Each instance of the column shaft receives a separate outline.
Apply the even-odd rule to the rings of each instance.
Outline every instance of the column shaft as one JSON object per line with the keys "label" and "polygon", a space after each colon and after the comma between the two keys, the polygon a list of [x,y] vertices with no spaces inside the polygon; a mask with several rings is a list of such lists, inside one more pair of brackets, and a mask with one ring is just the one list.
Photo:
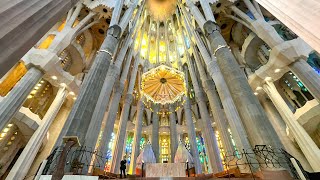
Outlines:
{"label": "column shaft", "polygon": [[318,75],[312,67],[304,60],[301,59],[289,65],[290,70],[299,78],[308,89],[313,96],[320,102],[320,75]]}
{"label": "column shaft", "polygon": [[118,152],[122,152],[122,151],[125,146],[125,140],[127,125],[128,118],[130,110],[131,102],[132,104],[133,97],[131,94],[127,94],[124,104],[122,108],[120,119],[119,126],[115,141],[115,145],[113,153],[112,158],[111,172],[115,173],[119,173],[120,167],[120,163],[122,159],[122,154]]}
{"label": "column shaft", "polygon": [[305,130],[299,123],[299,122],[295,120],[292,112],[287,105],[281,96],[272,82],[267,82],[267,84],[263,86],[268,95],[278,110],[283,119],[291,131],[300,148],[310,164],[312,168],[315,172],[319,172],[320,170],[320,150],[309,135]]}
{"label": "column shaft", "polygon": [[188,129],[188,134],[191,151],[191,155],[193,156],[195,170],[196,174],[200,174],[202,173],[202,169],[199,157],[199,153],[197,148],[196,135],[195,128],[193,122],[191,108],[191,106],[189,98],[186,95],[184,98],[185,102],[184,107],[186,122]]}
{"label": "column shaft", "polygon": [[60,109],[66,97],[67,93],[65,89],[66,88],[60,88],[55,98],[44,117],[42,120],[42,123],[34,133],[23,150],[21,154],[11,170],[8,176],[6,177],[9,179],[24,179],[24,178],[28,172],[42,144],[43,140],[46,136],[50,126]]}
{"label": "column shaft", "polygon": [[2,130],[6,125],[12,119],[15,114],[21,107],[25,101],[27,97],[43,75],[43,73],[35,67],[31,67],[28,71],[6,96],[3,99],[0,103],[0,130]]}
{"label": "column shaft", "polygon": [[200,63],[200,58],[198,54],[194,49],[196,48],[193,46],[194,55],[196,63],[198,67],[198,71],[200,75],[200,79],[202,80],[202,84],[207,95],[213,117],[217,125],[219,132],[221,135],[222,142],[225,152],[230,153],[228,154],[233,154],[234,150],[228,130],[228,124],[224,118],[223,110],[220,107],[220,101],[221,101],[217,92],[216,91],[214,82],[211,79],[207,78],[207,76],[201,62]]}
{"label": "column shaft", "polygon": [[[220,156],[220,152],[215,134],[214,133],[212,126],[211,118],[210,118],[205,99],[203,91],[200,88],[192,65],[190,61],[190,58],[186,58],[188,59],[188,67],[192,82],[197,102],[197,103],[199,107],[201,118],[201,127],[202,133],[204,137],[205,145],[212,171],[215,173],[223,171],[223,168]],[[219,118],[214,120],[219,121]]]}
{"label": "column shaft", "polygon": [[152,140],[151,138],[152,147],[156,160],[157,163],[159,163],[159,157],[160,153],[159,144],[159,115],[157,114],[159,111],[159,104],[154,104],[153,109],[154,110],[152,116]]}
{"label": "column shaft", "polygon": [[229,49],[227,44],[218,30],[218,26],[211,21],[207,21],[204,27],[206,32],[206,36],[210,43],[212,50],[217,58],[217,62],[220,68],[224,78],[233,98],[235,104],[241,117],[248,134],[252,146],[259,145],[271,145],[274,147],[281,147],[281,144],[279,140],[275,135],[276,134],[269,121],[259,102],[255,96],[244,74],[241,70],[234,57]]}
{"label": "column shaft", "polygon": [[[92,116],[88,130],[86,134],[86,141],[85,145],[90,148],[94,148],[98,139],[98,133],[96,133],[97,129],[99,129],[103,120],[105,112],[106,111],[108,106],[111,93],[114,85],[117,79],[119,79],[120,69],[121,66],[130,43],[131,38],[129,34],[124,43],[125,43],[118,55],[116,60],[117,64],[113,63],[111,64],[109,68],[105,79],[96,105]],[[118,87],[113,91],[119,91],[121,97],[124,85],[120,85],[120,82],[118,82]],[[131,52],[131,56],[128,56],[128,60],[129,60],[125,66],[129,66],[131,63],[132,54]],[[113,128],[112,129],[110,135],[112,134]],[[111,114],[109,110],[108,117],[110,113]],[[107,127],[111,126],[111,124],[107,124],[110,125],[108,126]],[[126,70],[128,71],[128,67]],[[112,127],[114,123],[115,122],[113,122]],[[118,105],[118,103],[115,104]]]}
{"label": "column shaft", "polygon": [[173,104],[171,104],[169,105],[169,109],[170,115],[169,113],[170,129],[170,141],[171,159],[171,163],[174,163],[174,159],[176,152],[176,151],[178,147],[178,139],[176,123],[177,119],[176,113],[174,108]]}
{"label": "column shaft", "polygon": [[115,147],[112,160],[112,166],[111,168],[112,172],[118,172],[120,163],[121,159],[122,161],[122,156],[117,152],[121,152],[123,150],[125,143],[125,137],[128,119],[131,105],[133,98],[133,91],[136,79],[138,69],[139,61],[140,63],[140,59],[138,56],[135,60],[131,75],[126,97],[121,113],[120,122],[119,121],[119,126],[115,142]]}
{"label": "column shaft", "polygon": [[136,160],[140,152],[140,142],[142,134],[142,122],[144,107],[144,105],[141,99],[138,103],[137,107],[137,111],[135,127],[133,142],[132,152],[131,157],[129,173],[134,174],[136,165]]}
{"label": "column shaft", "polygon": [[109,27],[108,31],[107,36],[101,46],[98,54],[95,59],[93,64],[84,80],[77,99],[63,128],[55,145],[61,145],[62,139],[65,135],[70,136],[77,136],[81,144],[84,144],[85,136],[87,131],[97,102],[102,88],[103,84],[105,78],[114,52],[115,52],[121,32],[121,28],[116,25]]}
{"label": "column shaft", "polygon": [[[203,42],[200,38],[198,33],[191,29],[190,30],[189,22],[185,16],[184,18],[186,25],[186,27],[190,35],[192,34],[194,37],[197,45],[205,63],[207,66],[207,70],[210,76],[214,81],[219,95],[228,121],[235,141],[238,148],[243,149],[247,149],[251,148],[246,131],[243,125],[239,114],[237,110],[234,102],[231,96],[231,94],[223,77],[220,69],[218,66],[215,58],[212,58]],[[199,71],[204,71],[201,63],[199,58],[196,58],[196,63]],[[184,14],[186,13],[185,9],[182,7]],[[203,83],[204,85],[207,83]]]}

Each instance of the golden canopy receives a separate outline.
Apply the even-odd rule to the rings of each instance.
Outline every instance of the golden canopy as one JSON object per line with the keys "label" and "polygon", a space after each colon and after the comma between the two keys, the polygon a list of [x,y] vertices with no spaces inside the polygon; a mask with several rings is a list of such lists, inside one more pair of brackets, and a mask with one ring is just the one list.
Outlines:
{"label": "golden canopy", "polygon": [[178,100],[185,94],[186,88],[184,78],[184,73],[163,65],[158,66],[158,67],[151,70],[147,72],[142,75],[141,90],[142,95],[144,95],[147,99],[152,101],[155,103],[165,104],[169,103],[173,103]]}

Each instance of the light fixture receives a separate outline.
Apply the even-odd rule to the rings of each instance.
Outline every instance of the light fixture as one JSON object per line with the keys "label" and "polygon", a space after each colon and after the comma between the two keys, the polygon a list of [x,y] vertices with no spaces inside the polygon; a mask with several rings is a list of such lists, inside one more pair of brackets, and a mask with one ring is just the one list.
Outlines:
{"label": "light fixture", "polygon": [[76,94],[72,91],[68,93],[71,95],[74,96]]}
{"label": "light fixture", "polygon": [[280,69],[275,69],[274,72],[276,73],[278,73],[282,70]]}
{"label": "light fixture", "polygon": [[32,95],[28,95],[27,98],[30,99],[34,97]]}
{"label": "light fixture", "polygon": [[63,87],[64,87],[68,86],[64,83],[59,84]]}
{"label": "light fixture", "polygon": [[39,87],[43,86],[42,85],[38,83],[37,86]]}
{"label": "light fixture", "polygon": [[271,77],[267,76],[265,79],[265,81],[271,81],[273,79]]}
{"label": "light fixture", "polygon": [[263,88],[259,86],[255,89],[258,91],[262,89]]}
{"label": "light fixture", "polygon": [[13,126],[13,124],[9,124],[6,126],[11,127]]}
{"label": "light fixture", "polygon": [[73,96],[73,100],[76,100],[78,98],[74,97]]}
{"label": "light fixture", "polygon": [[254,92],[254,95],[258,95],[258,93],[256,92]]}
{"label": "light fixture", "polygon": [[41,79],[40,83],[44,83],[43,79],[42,81]]}
{"label": "light fixture", "polygon": [[38,87],[33,88],[37,90],[40,88]]}
{"label": "light fixture", "polygon": [[57,76],[51,76],[51,79],[56,80],[58,79]]}
{"label": "light fixture", "polygon": [[4,128],[3,131],[5,133],[7,133],[9,130],[9,128]]}

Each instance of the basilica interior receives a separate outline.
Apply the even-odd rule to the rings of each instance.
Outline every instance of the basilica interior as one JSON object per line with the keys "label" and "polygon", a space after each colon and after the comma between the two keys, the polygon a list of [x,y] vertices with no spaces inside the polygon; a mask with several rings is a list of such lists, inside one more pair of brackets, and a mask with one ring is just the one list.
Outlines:
{"label": "basilica interior", "polygon": [[[320,2],[313,0],[302,1],[296,0],[269,1],[265,0],[46,0],[1,0],[0,5],[0,107],[0,179],[18,180],[23,179],[41,179],[48,175],[60,180],[65,175],[96,175],[101,174],[120,175],[120,161],[126,160],[126,174],[134,176],[158,177],[165,176],[180,177],[174,173],[164,175],[151,171],[164,164],[175,169],[182,167],[183,177],[190,176],[210,175],[214,178],[224,177],[235,169],[245,177],[246,173],[265,179],[257,173],[288,171],[288,177],[293,176],[287,166],[295,168],[297,179],[303,179],[300,172],[315,174],[320,173],[320,58],[319,16]],[[280,156],[269,158],[276,153],[289,157],[283,166]],[[263,156],[264,151],[268,153],[268,157]]]}

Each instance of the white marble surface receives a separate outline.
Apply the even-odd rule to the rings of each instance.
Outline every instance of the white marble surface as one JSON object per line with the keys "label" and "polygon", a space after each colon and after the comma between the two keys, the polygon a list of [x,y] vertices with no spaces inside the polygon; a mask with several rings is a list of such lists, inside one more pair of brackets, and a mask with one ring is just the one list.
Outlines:
{"label": "white marble surface", "polygon": [[183,163],[152,163],[148,164],[148,162],[145,166],[146,168],[146,177],[186,177],[185,166],[185,164]]}

